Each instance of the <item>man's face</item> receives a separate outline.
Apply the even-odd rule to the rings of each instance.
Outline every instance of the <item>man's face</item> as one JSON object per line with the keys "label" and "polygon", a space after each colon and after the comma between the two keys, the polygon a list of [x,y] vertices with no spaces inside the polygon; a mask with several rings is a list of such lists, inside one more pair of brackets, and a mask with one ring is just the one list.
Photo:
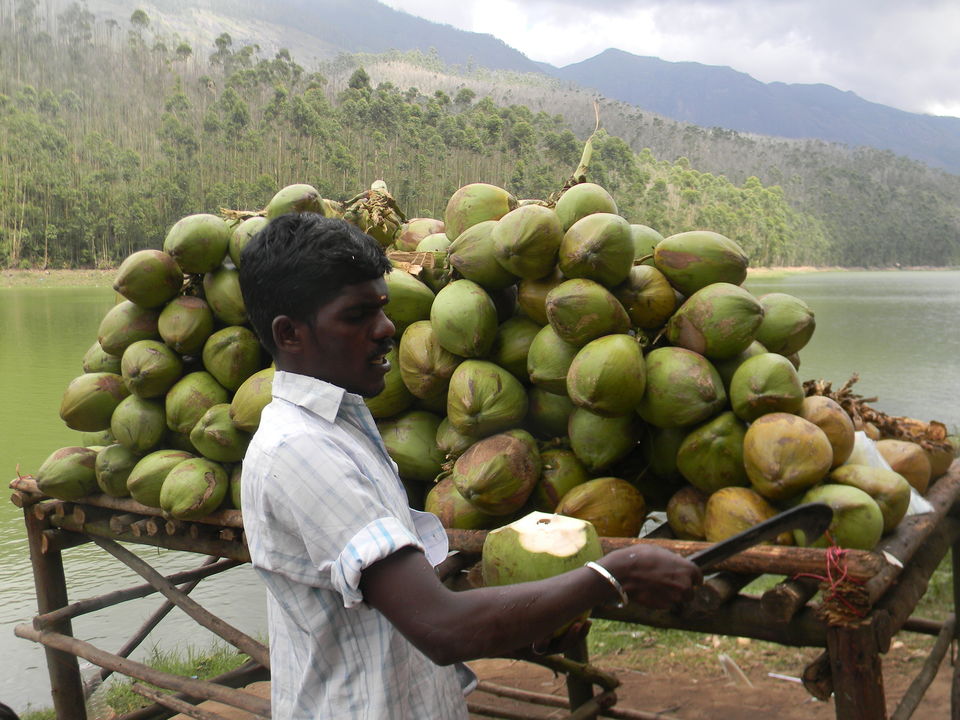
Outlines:
{"label": "man's face", "polygon": [[318,309],[308,321],[308,331],[303,350],[303,368],[308,374],[365,397],[372,397],[384,389],[384,376],[391,367],[384,357],[393,345],[394,326],[382,311],[388,299],[387,287],[383,278],[344,286],[341,294]]}

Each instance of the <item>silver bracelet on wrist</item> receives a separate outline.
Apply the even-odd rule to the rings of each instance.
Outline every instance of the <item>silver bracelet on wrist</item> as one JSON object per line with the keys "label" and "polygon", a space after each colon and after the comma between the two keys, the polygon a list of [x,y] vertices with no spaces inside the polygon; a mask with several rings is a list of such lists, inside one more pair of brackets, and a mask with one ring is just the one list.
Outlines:
{"label": "silver bracelet on wrist", "polygon": [[619,596],[619,602],[614,606],[617,608],[623,608],[629,603],[629,599],[622,585],[611,572],[604,567],[593,561],[587,561],[584,566],[596,572],[609,582]]}

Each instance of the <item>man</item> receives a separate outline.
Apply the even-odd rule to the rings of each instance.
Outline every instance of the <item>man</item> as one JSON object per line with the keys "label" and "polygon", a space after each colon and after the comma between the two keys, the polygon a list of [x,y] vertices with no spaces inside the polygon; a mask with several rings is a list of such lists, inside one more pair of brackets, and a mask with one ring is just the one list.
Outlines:
{"label": "man", "polygon": [[661,608],[688,599],[702,575],[692,562],[654,547],[631,548],[607,554],[595,568],[582,568],[545,581],[454,593],[441,584],[431,564],[446,555],[445,538],[434,517],[411,513],[403,488],[362,397],[375,396],[383,387],[395,328],[382,311],[388,299],[384,275],[391,267],[378,243],[347,223],[311,214],[278,217],[250,241],[241,258],[240,281],[250,321],[277,365],[272,397],[244,459],[242,490],[245,525],[252,562],[268,589],[268,618],[271,649],[273,714],[278,720],[332,718],[451,720],[467,715],[453,662],[487,656],[502,656],[549,637],[553,631],[595,605],[623,597]]}

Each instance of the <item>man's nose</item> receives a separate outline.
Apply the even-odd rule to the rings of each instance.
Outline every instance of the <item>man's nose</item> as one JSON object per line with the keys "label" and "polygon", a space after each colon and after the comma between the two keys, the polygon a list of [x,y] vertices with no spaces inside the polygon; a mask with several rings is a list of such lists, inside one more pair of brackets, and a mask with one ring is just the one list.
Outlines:
{"label": "man's nose", "polygon": [[374,331],[374,335],[376,339],[394,337],[396,330],[395,326],[386,314],[381,310],[379,314],[379,318]]}

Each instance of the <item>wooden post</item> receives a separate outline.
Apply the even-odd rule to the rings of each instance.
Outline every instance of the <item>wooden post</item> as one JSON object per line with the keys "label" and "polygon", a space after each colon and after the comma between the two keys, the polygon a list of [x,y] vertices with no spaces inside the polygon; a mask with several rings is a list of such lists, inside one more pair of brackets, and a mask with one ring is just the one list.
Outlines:
{"label": "wooden post", "polygon": [[[593,699],[593,687],[591,682],[568,673],[566,681],[568,698],[571,710],[575,710]],[[586,637],[583,637],[571,648],[564,653],[567,658],[576,662],[587,664],[589,660]]]}
{"label": "wooden post", "polygon": [[[960,619],[960,542],[956,542],[951,549],[951,561],[953,585],[954,617]],[[951,720],[960,720],[960,663],[954,664],[951,688]],[[960,641],[960,623],[956,623],[954,629],[954,641]]]}
{"label": "wooden post", "polygon": [[[43,552],[43,531],[50,528],[46,520],[40,519],[28,508],[23,512],[33,573],[39,614],[47,613],[67,605],[68,597],[61,553],[54,547],[48,553]],[[44,650],[46,659],[54,709],[58,720],[87,720],[84,690],[77,657],[71,653],[45,646]],[[72,626],[70,620],[64,620],[55,626],[55,631],[72,637]]]}
{"label": "wooden post", "polygon": [[856,627],[828,627],[827,632],[827,644],[830,657],[837,720],[886,720],[887,716],[881,664],[875,629],[870,621]]}

